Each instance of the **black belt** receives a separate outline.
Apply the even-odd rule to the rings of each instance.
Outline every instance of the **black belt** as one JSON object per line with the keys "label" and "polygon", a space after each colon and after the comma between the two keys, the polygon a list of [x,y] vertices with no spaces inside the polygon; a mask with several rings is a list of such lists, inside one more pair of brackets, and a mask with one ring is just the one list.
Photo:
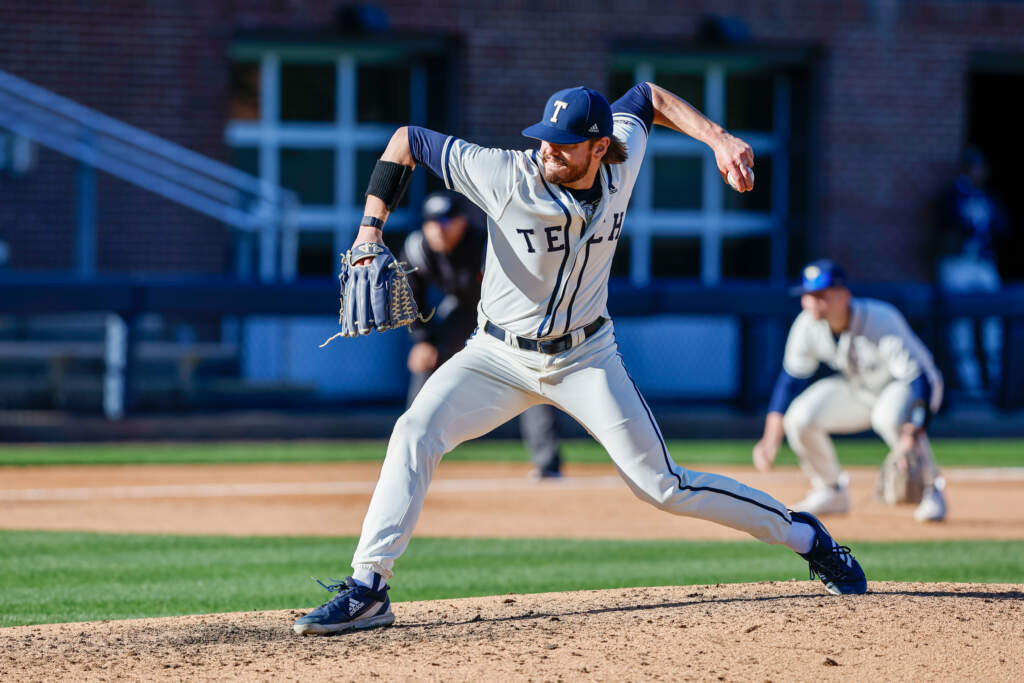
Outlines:
{"label": "black belt", "polygon": [[[572,334],[567,334],[557,338],[545,340],[536,340],[517,336],[507,332],[502,328],[486,320],[484,328],[486,333],[502,341],[506,340],[507,334],[520,349],[535,351],[547,354],[557,354],[568,350],[573,347]],[[583,328],[584,339],[588,338],[598,331],[606,321],[604,317],[599,317]]]}

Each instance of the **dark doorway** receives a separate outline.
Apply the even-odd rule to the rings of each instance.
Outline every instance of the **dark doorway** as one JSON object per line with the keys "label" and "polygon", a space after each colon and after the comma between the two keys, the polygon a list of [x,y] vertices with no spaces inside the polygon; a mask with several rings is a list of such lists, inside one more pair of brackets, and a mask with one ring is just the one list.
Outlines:
{"label": "dark doorway", "polygon": [[967,142],[978,146],[986,157],[990,168],[990,188],[1004,203],[1009,218],[1010,236],[998,248],[998,266],[1004,282],[1024,280],[1024,193],[1020,190],[1024,175],[1020,164],[1024,154],[1024,135],[1020,133],[1021,117],[1018,98],[1024,94],[1024,56],[1001,58],[1001,67],[983,67],[972,71],[969,77],[967,112],[968,119]]}

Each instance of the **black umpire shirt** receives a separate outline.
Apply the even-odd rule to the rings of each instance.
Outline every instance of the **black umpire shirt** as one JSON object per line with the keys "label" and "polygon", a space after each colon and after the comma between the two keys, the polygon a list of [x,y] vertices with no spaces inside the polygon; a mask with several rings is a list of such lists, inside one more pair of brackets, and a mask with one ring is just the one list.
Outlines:
{"label": "black umpire shirt", "polygon": [[458,245],[448,254],[432,251],[421,229],[410,233],[403,246],[400,259],[416,269],[407,276],[421,314],[429,314],[428,288],[431,283],[446,293],[445,299],[439,306],[434,318],[426,323],[415,321],[409,327],[415,343],[426,341],[437,346],[442,354],[447,356],[445,347],[462,345],[476,327],[476,308],[480,297],[484,256],[487,236],[485,231],[469,225]]}

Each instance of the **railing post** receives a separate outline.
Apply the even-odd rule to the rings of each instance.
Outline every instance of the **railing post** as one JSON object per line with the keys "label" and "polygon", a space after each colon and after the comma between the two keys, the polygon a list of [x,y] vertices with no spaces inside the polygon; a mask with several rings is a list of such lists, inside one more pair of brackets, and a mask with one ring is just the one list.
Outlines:
{"label": "railing post", "polygon": [[110,420],[114,421],[122,419],[124,415],[125,399],[125,372],[127,356],[127,325],[119,315],[112,313],[106,316],[105,349],[105,372],[103,390],[103,407],[105,416]]}
{"label": "railing post", "polygon": [[276,275],[278,235],[278,231],[274,225],[270,223],[266,223],[259,229],[259,264],[260,280],[263,282],[271,282],[275,280]]}

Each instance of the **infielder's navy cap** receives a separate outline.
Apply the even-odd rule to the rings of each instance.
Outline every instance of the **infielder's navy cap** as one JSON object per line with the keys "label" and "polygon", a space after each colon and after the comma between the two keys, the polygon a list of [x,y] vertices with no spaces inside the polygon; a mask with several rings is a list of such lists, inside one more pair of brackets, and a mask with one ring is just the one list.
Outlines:
{"label": "infielder's navy cap", "polygon": [[613,135],[613,123],[611,107],[603,95],[592,89],[581,86],[558,91],[547,100],[542,121],[523,130],[522,135],[558,144],[572,144]]}
{"label": "infielder's navy cap", "polygon": [[820,259],[807,264],[803,269],[801,275],[801,285],[792,289],[791,293],[795,295],[801,295],[805,293],[816,292],[835,286],[846,286],[846,275],[842,267],[829,259]]}
{"label": "infielder's navy cap", "polygon": [[456,194],[444,191],[440,191],[432,194],[427,197],[423,206],[422,217],[423,221],[440,220],[442,221],[466,214]]}

